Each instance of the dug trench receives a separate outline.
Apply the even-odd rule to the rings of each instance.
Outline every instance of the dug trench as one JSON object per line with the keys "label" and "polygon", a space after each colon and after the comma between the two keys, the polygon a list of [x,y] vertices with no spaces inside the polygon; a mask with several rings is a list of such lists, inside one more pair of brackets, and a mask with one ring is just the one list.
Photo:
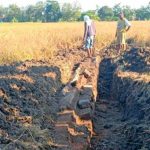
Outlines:
{"label": "dug trench", "polygon": [[149,64],[150,60],[149,49],[137,48],[130,48],[126,51],[118,55],[117,56],[116,51],[114,48],[108,47],[101,52],[100,59],[93,60],[87,59],[75,65],[75,70],[73,71],[73,75],[69,83],[64,88],[62,91],[62,98],[59,102],[60,113],[58,113],[57,122],[55,126],[55,135],[57,135],[57,149],[83,150],[85,149],[98,150],[135,150],[150,149],[150,134],[149,123],[150,114],[149,116],[150,106],[150,81],[149,74],[150,68]]}
{"label": "dug trench", "polygon": [[[150,150],[150,78],[149,74],[150,70],[150,48],[130,48],[126,51],[118,55],[116,51],[113,47],[108,47],[103,50],[93,59],[84,59],[85,53],[78,50],[74,50],[67,52],[61,51],[51,62],[39,61],[28,61],[21,63],[17,63],[10,65],[5,65],[0,67],[0,149],[4,150],[14,149],[25,150],[48,150],[52,149],[65,150],[83,150],[87,149],[96,150]],[[62,83],[62,79],[67,81],[67,84]]]}
{"label": "dug trench", "polygon": [[106,54],[104,58],[100,63],[99,67],[98,90],[98,98],[96,102],[95,112],[92,120],[93,122],[93,128],[96,135],[92,135],[91,144],[89,149],[94,150],[150,150],[150,73],[149,75],[150,67],[150,56],[149,49],[139,48],[131,48],[124,52],[120,56],[112,57],[112,53],[111,49],[106,49],[105,52]]}

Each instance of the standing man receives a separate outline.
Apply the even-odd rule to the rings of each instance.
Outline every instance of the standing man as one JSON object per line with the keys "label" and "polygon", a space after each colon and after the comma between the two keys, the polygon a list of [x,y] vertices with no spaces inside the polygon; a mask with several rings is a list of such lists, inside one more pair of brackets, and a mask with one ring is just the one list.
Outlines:
{"label": "standing man", "polygon": [[117,27],[116,35],[117,39],[117,49],[120,50],[121,49],[126,50],[126,32],[129,31],[129,30],[131,26],[130,22],[124,17],[124,13],[122,11],[119,15],[119,19]]}
{"label": "standing man", "polygon": [[85,46],[86,49],[88,54],[88,57],[91,58],[94,53],[93,48],[94,40],[96,33],[96,29],[94,23],[90,18],[89,16],[85,15],[84,18],[84,35],[83,39]]}

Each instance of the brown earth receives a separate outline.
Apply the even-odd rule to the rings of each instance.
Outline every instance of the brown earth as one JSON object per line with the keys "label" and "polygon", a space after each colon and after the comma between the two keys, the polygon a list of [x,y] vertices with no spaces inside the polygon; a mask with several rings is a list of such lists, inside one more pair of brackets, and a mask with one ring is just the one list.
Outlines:
{"label": "brown earth", "polygon": [[83,51],[75,50],[71,50],[69,51],[60,51],[58,55],[48,62],[42,61],[30,61],[15,63],[10,65],[6,65],[0,66],[0,149],[33,149],[51,149],[54,145],[55,138],[53,133],[58,110],[59,110],[58,104],[60,91],[64,85],[70,78],[71,74],[71,70],[74,64],[83,59],[85,54]]}
{"label": "brown earth", "polygon": [[114,52],[111,48],[105,49],[105,50],[103,59],[100,64],[100,68],[98,86],[99,98],[96,103],[95,115],[93,119],[93,123],[94,129],[98,136],[93,136],[91,144],[91,149],[93,150],[97,149],[98,150],[150,150],[150,127],[150,102],[149,104],[150,96],[150,48],[131,48],[121,54],[122,55],[112,57]]}
{"label": "brown earth", "polygon": [[[86,62],[85,55],[86,55],[84,51],[77,49],[78,50],[61,51],[52,59],[48,62],[42,61],[29,61],[0,66],[0,149],[17,149],[21,150],[48,149],[66,149],[61,144],[58,145],[60,138],[66,138],[66,142],[70,141],[65,133],[69,131],[69,134],[72,134],[71,141],[75,144],[70,145],[72,150],[76,149],[79,150],[89,146],[89,149],[106,150],[149,150],[150,146],[149,142],[150,138],[150,114],[150,77],[149,73],[150,69],[150,48],[130,48],[126,51],[118,55],[114,47],[108,47],[101,51],[99,55],[101,59],[99,66],[99,78],[91,81],[94,88],[95,94],[97,97],[94,116],[92,119],[94,132],[90,131],[93,134],[91,139],[89,131],[85,127],[86,122],[77,118],[75,120],[78,125],[70,124],[65,130],[65,127],[56,128],[57,122],[66,120],[63,118],[59,117],[58,113],[60,113],[60,101],[62,97],[61,91],[71,78],[75,64]],[[88,71],[93,72],[96,68],[88,66],[87,62],[84,68],[88,68]],[[88,137],[90,138],[88,142],[83,140],[84,144],[76,144],[84,138]],[[80,85],[85,84],[84,77],[76,86],[80,89]],[[71,116],[71,119],[68,114],[67,119],[73,121]],[[55,134],[64,132],[64,136],[61,134]],[[86,136],[81,136],[84,132]]]}

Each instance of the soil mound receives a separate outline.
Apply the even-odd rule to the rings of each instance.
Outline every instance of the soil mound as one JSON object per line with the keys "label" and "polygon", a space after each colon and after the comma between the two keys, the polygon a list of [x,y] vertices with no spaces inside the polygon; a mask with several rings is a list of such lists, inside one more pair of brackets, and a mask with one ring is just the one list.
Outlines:
{"label": "soil mound", "polygon": [[44,62],[27,61],[23,63],[14,64],[10,66],[6,65],[0,67],[0,128],[0,149],[16,149],[14,148],[23,149],[38,149],[52,146],[48,143],[52,142],[53,124],[57,110],[57,101],[55,97],[56,93],[62,87],[61,80],[61,76],[60,69],[55,66],[51,66]]}
{"label": "soil mound", "polygon": [[125,52],[122,52],[118,57],[115,53],[112,48],[109,48],[104,51],[103,59],[100,64],[99,78],[98,83],[98,90],[100,99],[97,100],[96,107],[95,116],[93,120],[93,125],[97,136],[94,136],[92,140],[92,149],[107,150],[139,150],[144,149],[149,150],[150,148],[149,139],[150,141],[150,120],[149,122],[150,114],[150,73],[150,53],[149,49],[139,48],[133,48],[129,49]]}

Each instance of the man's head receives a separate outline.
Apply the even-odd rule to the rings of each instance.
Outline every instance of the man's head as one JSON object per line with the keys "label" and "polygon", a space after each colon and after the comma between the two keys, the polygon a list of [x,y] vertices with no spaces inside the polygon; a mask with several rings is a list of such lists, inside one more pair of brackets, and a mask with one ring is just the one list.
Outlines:
{"label": "man's head", "polygon": [[88,22],[90,19],[91,18],[87,15],[85,15],[84,18],[84,22]]}
{"label": "man's head", "polygon": [[124,13],[122,11],[119,15],[119,17],[122,21],[124,18]]}

